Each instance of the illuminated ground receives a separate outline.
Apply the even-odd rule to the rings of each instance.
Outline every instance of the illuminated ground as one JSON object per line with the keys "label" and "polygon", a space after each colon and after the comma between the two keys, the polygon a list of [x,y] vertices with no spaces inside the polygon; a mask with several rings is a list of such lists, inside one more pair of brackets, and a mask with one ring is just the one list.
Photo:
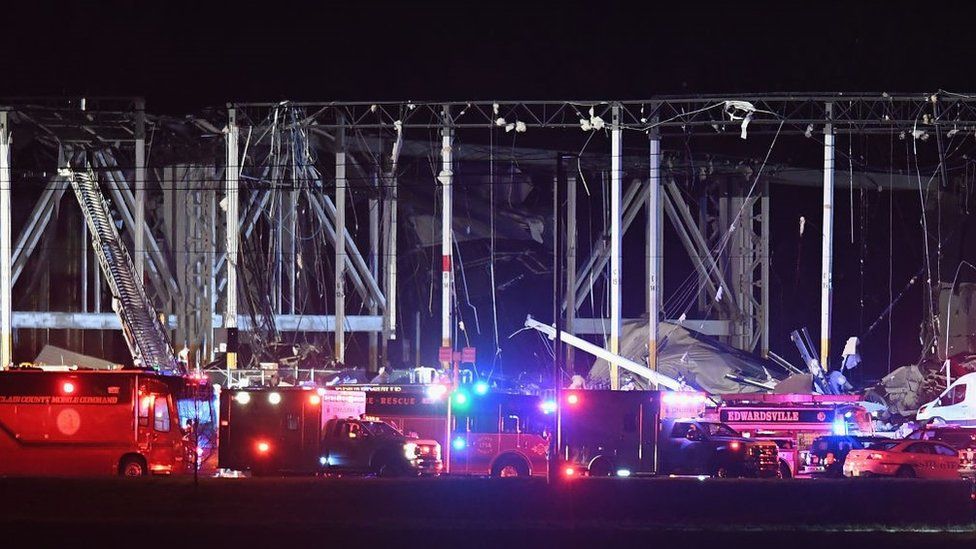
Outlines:
{"label": "illuminated ground", "polygon": [[0,529],[5,539],[30,539],[39,546],[70,541],[99,541],[98,546],[150,546],[285,547],[395,546],[412,548],[451,547],[641,546],[676,547],[712,546],[735,547],[775,542],[794,547],[832,548],[856,542],[861,547],[931,547],[976,543],[968,487],[960,483],[936,483],[921,481],[700,481],[693,479],[621,479],[581,480],[553,489],[538,481],[493,481],[485,479],[261,479],[203,479],[198,488],[188,479],[0,479]]}

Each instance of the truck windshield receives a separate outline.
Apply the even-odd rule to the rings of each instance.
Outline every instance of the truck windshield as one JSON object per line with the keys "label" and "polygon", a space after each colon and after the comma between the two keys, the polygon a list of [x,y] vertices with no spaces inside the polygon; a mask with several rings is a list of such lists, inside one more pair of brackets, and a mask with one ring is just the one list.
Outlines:
{"label": "truck windshield", "polygon": [[401,434],[393,427],[383,422],[363,422],[363,424],[371,434],[382,437],[401,436]]}
{"label": "truck windshield", "polygon": [[730,427],[721,423],[707,423],[706,425],[710,436],[727,437],[738,437],[741,435]]}

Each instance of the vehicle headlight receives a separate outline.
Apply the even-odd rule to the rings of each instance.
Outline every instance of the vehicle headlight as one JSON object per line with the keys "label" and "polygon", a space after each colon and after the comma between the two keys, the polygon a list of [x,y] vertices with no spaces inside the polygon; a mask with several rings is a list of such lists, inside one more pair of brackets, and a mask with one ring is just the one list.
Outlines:
{"label": "vehicle headlight", "polygon": [[416,457],[416,453],[417,445],[411,442],[404,444],[404,454],[407,459],[413,459]]}

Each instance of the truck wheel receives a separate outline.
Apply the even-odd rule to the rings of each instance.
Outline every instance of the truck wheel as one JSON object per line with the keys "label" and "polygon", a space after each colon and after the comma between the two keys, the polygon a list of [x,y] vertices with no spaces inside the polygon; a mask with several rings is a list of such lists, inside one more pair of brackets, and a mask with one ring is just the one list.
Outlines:
{"label": "truck wheel", "polygon": [[588,469],[590,477],[604,477],[611,476],[613,470],[611,462],[608,458],[602,457],[598,457],[592,461]]}
{"label": "truck wheel", "polygon": [[784,479],[789,479],[793,477],[792,472],[788,464],[785,460],[779,460],[779,466],[778,477]]}
{"label": "truck wheel", "polygon": [[716,478],[729,478],[732,476],[728,468],[720,465],[716,467],[713,471],[712,476]]}
{"label": "truck wheel", "polygon": [[373,469],[377,476],[385,478],[389,478],[401,476],[405,475],[405,467],[400,464],[395,458],[389,455],[381,454],[375,458],[375,465]]}
{"label": "truck wheel", "polygon": [[118,470],[119,476],[132,477],[143,476],[147,475],[148,471],[145,461],[141,456],[125,456],[121,459]]}
{"label": "truck wheel", "polygon": [[387,478],[391,478],[399,476],[399,472],[395,466],[389,463],[381,463],[376,474],[380,477]]}
{"label": "truck wheel", "polygon": [[909,466],[903,466],[898,469],[896,473],[896,477],[903,478],[916,478],[916,474],[913,468]]}
{"label": "truck wheel", "polygon": [[505,457],[496,462],[491,471],[491,476],[495,478],[504,478],[525,477],[529,477],[529,466],[523,459],[515,457]]}

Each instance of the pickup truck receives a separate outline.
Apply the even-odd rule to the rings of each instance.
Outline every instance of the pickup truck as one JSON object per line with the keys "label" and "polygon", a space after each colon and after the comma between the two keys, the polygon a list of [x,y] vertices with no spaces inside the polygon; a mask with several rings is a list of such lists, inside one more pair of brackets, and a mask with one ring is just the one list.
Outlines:
{"label": "pickup truck", "polygon": [[565,476],[587,475],[591,476],[696,475],[723,477],[778,477],[780,469],[776,442],[747,439],[724,423],[699,418],[704,405],[704,394],[688,392],[579,390],[563,392],[561,403],[561,449],[559,453],[563,460],[562,471]]}
{"label": "pickup truck", "polygon": [[779,475],[779,464],[776,444],[771,441],[761,441],[745,438],[724,423],[695,419],[662,419],[659,452],[659,474],[683,474],[706,475],[717,477],[775,477]]}
{"label": "pickup truck", "polygon": [[411,476],[421,474],[435,474],[440,472],[441,464],[439,444],[435,441],[408,438],[395,428],[383,421],[370,421],[350,418],[328,420],[323,430],[319,463],[324,472],[342,472],[376,474],[380,476]]}

